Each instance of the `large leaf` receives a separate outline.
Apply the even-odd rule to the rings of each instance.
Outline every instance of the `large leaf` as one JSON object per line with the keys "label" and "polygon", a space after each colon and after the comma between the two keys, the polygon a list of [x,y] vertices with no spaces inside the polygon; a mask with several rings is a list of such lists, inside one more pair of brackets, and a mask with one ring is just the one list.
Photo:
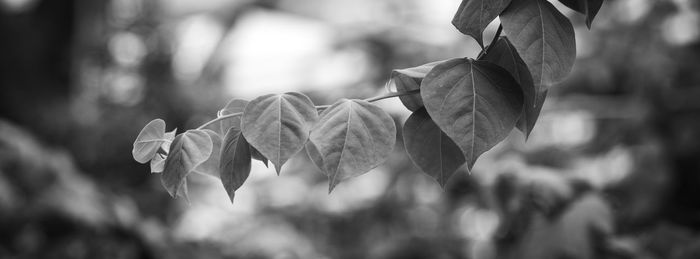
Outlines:
{"label": "large leaf", "polygon": [[162,143],[155,156],[150,163],[151,173],[159,173],[163,171],[166,158],[170,149],[170,146],[175,136],[176,130],[165,133],[164,138],[167,140]]}
{"label": "large leaf", "polygon": [[242,133],[251,145],[274,164],[278,174],[282,165],[292,156],[302,149],[308,138],[310,129],[318,119],[318,114],[311,100],[302,93],[289,93],[264,95],[253,100],[246,106],[242,121]]}
{"label": "large leaf", "polygon": [[220,172],[219,168],[221,152],[222,142],[222,137],[218,133],[211,130],[205,129],[204,131],[208,134],[212,141],[212,151],[207,160],[196,167],[194,171],[201,174],[209,175],[215,177],[220,177]]}
{"label": "large leaf", "polygon": [[231,202],[233,202],[235,192],[244,182],[250,174],[251,166],[251,150],[250,146],[239,130],[232,129],[227,132],[224,138],[221,154],[221,164],[220,162],[221,179],[222,183],[230,198]]}
{"label": "large leaf", "polygon": [[331,106],[322,113],[318,122],[311,132],[310,139],[311,145],[307,145],[307,150],[315,164],[322,163],[320,167],[329,178],[329,192],[333,189],[338,183],[349,178],[363,174],[383,163],[387,158],[394,146],[396,138],[396,128],[393,120],[384,110],[368,102],[361,100],[352,100],[342,99]]}
{"label": "large leaf", "polygon": [[469,59],[453,59],[437,66],[426,76],[421,87],[421,94],[427,111],[436,124],[459,146],[465,156],[470,170],[479,156],[504,139],[514,127],[516,122],[520,115],[523,103],[523,95],[517,83],[506,70],[488,61],[476,61]]}
{"label": "large leaf", "polygon": [[140,163],[146,163],[153,159],[162,144],[167,141],[165,138],[165,122],[161,119],[155,119],[148,123],[141,131],[137,137],[133,145],[132,154],[135,160]]}
{"label": "large leaf", "polygon": [[185,182],[186,176],[196,168],[200,164],[207,160],[212,152],[212,141],[208,134],[202,130],[189,130],[184,133],[177,135],[174,140],[170,148],[169,154],[166,160],[163,173],[161,175],[161,182],[168,192],[172,196],[180,192],[182,187]]}
{"label": "large leaf", "polygon": [[[416,67],[392,70],[391,79],[396,86],[398,92],[406,92],[420,89],[420,84],[427,73],[436,65],[445,61],[436,61],[438,62],[433,62]],[[405,95],[399,97],[404,106],[411,111],[415,111],[423,107],[423,101],[417,93],[412,95]]]}
{"label": "large leaf", "polygon": [[524,95],[524,112],[517,122],[517,127],[528,137],[539,116],[547,91],[541,84],[536,87],[533,82],[530,72],[526,64],[521,58],[512,44],[506,37],[501,36],[490,51],[484,55],[484,59],[498,65],[507,70],[520,85]]}
{"label": "large leaf", "polygon": [[560,0],[563,4],[572,9],[585,15],[586,17],[586,24],[589,29],[591,28],[592,22],[602,5],[603,0]]}
{"label": "large leaf", "polygon": [[461,32],[471,36],[476,39],[480,46],[483,46],[483,32],[488,25],[500,14],[501,14],[511,1],[512,0],[463,0],[460,5],[451,23]]}
{"label": "large leaf", "polygon": [[404,145],[409,157],[417,167],[418,167],[425,173],[433,178],[443,187],[444,187],[448,180],[466,161],[460,149],[435,123],[430,117],[425,109],[420,109],[412,114],[405,123],[403,129]]}
{"label": "large leaf", "polygon": [[562,80],[570,73],[576,57],[576,47],[573,28],[569,20],[556,9],[552,4],[545,0],[513,0],[509,7],[501,15],[501,22],[508,37],[530,70],[535,86],[548,87]]}

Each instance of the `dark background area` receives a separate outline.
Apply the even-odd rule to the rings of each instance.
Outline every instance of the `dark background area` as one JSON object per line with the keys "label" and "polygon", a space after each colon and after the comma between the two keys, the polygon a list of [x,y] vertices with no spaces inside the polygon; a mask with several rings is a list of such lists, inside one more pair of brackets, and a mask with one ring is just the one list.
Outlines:
{"label": "dark background area", "polygon": [[[290,162],[279,178],[257,161],[250,178],[231,205],[218,180],[196,175],[189,178],[192,203],[171,199],[154,174],[131,158],[132,143],[142,126],[156,117],[166,120],[169,129],[191,129],[214,117],[217,110],[233,97],[249,99],[269,92],[302,91],[320,105],[342,97],[364,98],[382,93],[391,70],[458,56],[475,56],[479,48],[470,38],[460,35],[449,23],[460,1],[241,0],[237,1],[53,0],[0,0],[0,249],[0,258],[700,258],[700,4],[692,0],[607,0],[589,32],[580,15],[555,5],[575,23],[578,55],[574,70],[567,80],[551,90],[537,126],[527,143],[517,132],[480,159],[471,175],[460,171],[443,190],[409,162],[400,142],[386,165],[341,185],[327,196],[327,180],[301,155]],[[401,125],[409,113],[396,100],[381,103]],[[489,39],[496,29],[492,23],[484,39]]]}

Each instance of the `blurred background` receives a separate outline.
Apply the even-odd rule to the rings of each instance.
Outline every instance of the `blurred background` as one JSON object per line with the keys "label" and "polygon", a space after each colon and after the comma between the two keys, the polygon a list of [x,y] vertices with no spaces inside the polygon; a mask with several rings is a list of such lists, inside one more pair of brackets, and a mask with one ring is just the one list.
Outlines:
{"label": "blurred background", "polygon": [[[286,164],[280,177],[256,160],[253,171],[231,205],[219,179],[196,175],[189,177],[190,204],[181,199],[172,199],[161,186],[159,176],[131,158],[132,143],[142,126],[156,117],[166,120],[168,130],[193,128],[211,119],[230,98],[251,99],[261,94],[299,91],[311,96],[316,104],[329,104],[342,97],[365,98],[384,93],[390,71],[453,57],[478,55],[477,42],[457,32],[450,23],[459,0],[161,0],[0,0],[0,231],[0,258],[546,258],[700,258],[700,61],[700,2],[693,0],[606,0],[590,31],[585,26],[583,16],[554,3],[575,25],[578,59],[569,79],[551,90],[537,126],[527,143],[518,131],[479,160],[470,176],[463,169],[443,188],[411,164],[403,149],[399,132],[396,150],[385,165],[344,183],[327,196],[327,179],[301,154]],[[396,99],[377,102],[401,125],[410,113]],[[485,39],[491,39],[497,25],[488,27]]]}

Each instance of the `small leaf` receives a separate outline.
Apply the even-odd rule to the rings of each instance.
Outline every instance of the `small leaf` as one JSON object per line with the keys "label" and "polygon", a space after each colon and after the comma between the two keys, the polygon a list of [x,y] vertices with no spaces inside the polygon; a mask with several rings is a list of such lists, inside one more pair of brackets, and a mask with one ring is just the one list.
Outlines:
{"label": "small leaf", "polygon": [[498,65],[508,71],[518,83],[520,85],[524,95],[524,113],[518,120],[517,125],[518,129],[524,133],[526,137],[530,134],[539,116],[547,91],[541,84],[536,87],[533,82],[530,72],[526,64],[521,58],[512,44],[506,37],[501,36],[490,51],[484,55],[484,59]]}
{"label": "small leaf", "polygon": [[500,14],[505,10],[512,0],[463,0],[460,5],[451,23],[462,33],[471,36],[483,47],[483,32],[488,25]]}
{"label": "small leaf", "polygon": [[217,112],[217,117],[221,117],[237,113],[243,113],[245,108],[248,103],[248,101],[247,100],[239,99],[233,99],[229,101],[225,107]]}
{"label": "small leaf", "polygon": [[220,163],[221,179],[222,183],[230,198],[231,202],[233,202],[235,192],[245,181],[250,174],[251,166],[251,147],[239,130],[232,129],[227,132],[224,138],[221,154],[221,165]]}
{"label": "small leaf", "polygon": [[252,158],[260,161],[263,162],[266,167],[270,167],[268,165],[268,159],[264,156],[257,150],[253,147],[251,145],[250,150],[251,148],[251,154]]}
{"label": "small leaf", "polygon": [[315,164],[322,162],[322,170],[329,178],[329,192],[333,189],[338,183],[349,178],[363,174],[378,166],[386,160],[394,146],[396,138],[396,129],[393,119],[383,110],[377,106],[366,101],[341,99],[322,113],[318,122],[311,132],[309,140],[310,145],[306,145],[307,150]]}
{"label": "small leaf", "polygon": [[[406,92],[420,89],[420,84],[427,73],[436,65],[445,61],[436,61],[438,62],[433,62],[416,67],[392,70],[391,79],[395,84],[398,92]],[[404,106],[411,111],[415,111],[423,107],[423,103],[422,100],[418,94],[406,95],[399,97]]]}
{"label": "small leaf", "polygon": [[162,143],[155,156],[150,162],[151,173],[159,173],[163,171],[165,162],[172,142],[175,136],[176,130],[172,130],[174,131],[164,133],[164,139],[168,140]]}
{"label": "small leaf", "polygon": [[583,14],[586,16],[586,24],[589,29],[591,28],[592,22],[602,5],[603,0],[560,0],[562,3],[573,10]]}
{"label": "small leaf", "polygon": [[207,175],[219,178],[220,174],[219,168],[221,152],[222,142],[222,137],[218,135],[218,133],[208,129],[203,130],[208,134],[212,141],[212,151],[207,160],[196,167],[194,171],[198,173]]}
{"label": "small leaf", "polygon": [[466,161],[460,149],[435,123],[430,117],[425,109],[420,109],[412,114],[404,124],[403,133],[405,149],[413,163],[425,173],[435,179],[443,188],[449,179]]}
{"label": "small leaf", "polygon": [[165,122],[160,119],[155,119],[148,123],[140,132],[133,145],[132,155],[136,161],[143,164],[148,162],[155,157],[156,153],[160,147],[162,143],[166,141],[164,137],[165,133]]}
{"label": "small leaf", "polygon": [[465,156],[470,171],[479,156],[504,139],[514,127],[517,120],[521,113],[523,102],[523,95],[517,83],[507,71],[500,67],[487,61],[476,61],[469,59],[453,59],[437,66],[426,76],[421,87],[421,93],[427,112],[434,121],[460,148]]}
{"label": "small leaf", "polygon": [[171,145],[168,157],[165,162],[163,173],[161,175],[161,182],[171,196],[175,196],[180,190],[185,182],[185,178],[195,168],[206,160],[212,154],[212,141],[208,134],[202,130],[189,130],[184,133],[177,135]]}
{"label": "small leaf", "polygon": [[513,0],[511,4],[501,15],[502,25],[510,40],[530,70],[535,86],[548,87],[562,80],[571,72],[576,56],[576,46],[573,27],[569,20],[555,8],[552,4],[545,0]]}
{"label": "small leaf", "polygon": [[311,100],[303,94],[290,92],[291,93],[265,95],[252,100],[246,107],[242,120],[242,131],[247,141],[265,157],[271,161],[279,174],[282,165],[291,157],[303,148],[305,143],[308,139],[310,129],[318,119],[318,114]]}

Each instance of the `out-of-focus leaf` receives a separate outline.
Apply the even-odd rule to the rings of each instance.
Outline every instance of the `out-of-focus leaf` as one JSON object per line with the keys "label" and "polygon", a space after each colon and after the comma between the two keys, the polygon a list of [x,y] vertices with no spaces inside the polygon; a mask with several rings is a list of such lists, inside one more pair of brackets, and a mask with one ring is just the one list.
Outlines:
{"label": "out-of-focus leaf", "polygon": [[510,4],[511,0],[463,0],[460,5],[452,21],[452,23],[458,30],[464,34],[472,36],[478,42],[480,46],[483,46],[483,32],[488,25]]}
{"label": "out-of-focus leaf", "polygon": [[172,142],[175,136],[176,130],[165,133],[164,138],[167,140],[162,143],[155,156],[150,162],[151,173],[159,173],[163,171],[165,162]]}
{"label": "out-of-focus leaf", "polygon": [[352,100],[342,99],[335,103],[321,114],[319,121],[311,132],[310,139],[311,145],[305,145],[314,163],[318,163],[318,157],[322,157],[322,170],[329,178],[329,192],[333,189],[338,183],[349,178],[363,174],[383,163],[387,158],[394,146],[396,135],[396,128],[393,120],[384,110],[368,102],[361,100]]}
{"label": "out-of-focus leaf", "polygon": [[208,175],[219,178],[220,176],[219,166],[220,162],[222,142],[222,137],[218,135],[218,133],[208,129],[203,130],[208,134],[212,141],[212,151],[207,160],[196,167],[194,171],[198,173]]}
{"label": "out-of-focus leaf", "polygon": [[421,93],[427,112],[433,120],[460,148],[465,156],[470,170],[479,156],[504,139],[514,127],[521,113],[523,102],[523,95],[517,83],[506,70],[488,61],[478,61],[460,58],[450,60],[437,66],[424,78]]}
{"label": "out-of-focus leaf", "polygon": [[586,24],[589,29],[591,28],[592,22],[602,5],[603,0],[560,0],[563,4],[572,9],[585,15],[586,17]]}
{"label": "out-of-focus leaf", "polygon": [[[438,62],[433,62],[416,67],[392,70],[391,79],[394,83],[398,92],[406,92],[420,89],[420,84],[427,73],[436,65],[444,61],[436,61]],[[407,95],[399,97],[404,106],[411,111],[416,111],[424,106],[419,94],[414,94],[412,95]]]}
{"label": "out-of-focus leaf", "polygon": [[422,171],[436,180],[443,188],[449,179],[455,172],[459,168],[465,163],[465,158],[460,149],[433,121],[424,109],[420,109],[412,114],[405,123],[403,128],[404,144],[409,157],[417,167],[419,167]]}
{"label": "out-of-focus leaf", "polygon": [[545,0],[513,0],[509,7],[501,14],[501,21],[505,32],[517,51],[529,68],[535,87],[540,85],[547,87],[562,80],[570,73],[576,57],[576,45],[573,27],[569,20],[555,8],[552,4]]}
{"label": "out-of-focus leaf", "polygon": [[196,167],[208,159],[212,152],[213,145],[208,133],[203,130],[189,130],[184,133],[177,135],[174,140],[170,148],[169,154],[164,166],[164,170],[161,176],[161,181],[163,185],[173,198],[179,191],[185,182],[186,176]]}
{"label": "out-of-focus leaf", "polygon": [[162,143],[166,141],[165,136],[165,122],[161,119],[155,119],[148,123],[141,131],[137,137],[133,145],[132,155],[136,161],[143,164],[149,162],[156,154]]}
{"label": "out-of-focus leaf", "polygon": [[265,95],[252,100],[246,107],[242,120],[242,132],[248,142],[265,157],[271,161],[279,174],[282,166],[287,160],[303,148],[305,143],[308,139],[310,129],[318,119],[318,114],[311,100],[306,96],[300,93],[288,92],[290,93]]}
{"label": "out-of-focus leaf", "polygon": [[260,161],[263,162],[266,167],[270,167],[268,165],[268,159],[264,156],[257,150],[253,147],[251,145],[250,150],[251,148],[251,154],[252,158]]}
{"label": "out-of-focus leaf", "polygon": [[245,111],[244,110],[248,102],[247,100],[239,99],[233,99],[228,102],[226,106],[217,112],[217,117],[221,117],[237,113],[241,113]]}
{"label": "out-of-focus leaf", "polygon": [[233,129],[228,131],[224,138],[221,154],[221,164],[220,162],[221,179],[222,183],[230,198],[231,202],[233,202],[235,192],[245,181],[250,174],[251,166],[251,151],[250,146],[240,131]]}
{"label": "out-of-focus leaf", "polygon": [[232,114],[228,114],[221,116],[227,116],[227,117],[219,119],[220,120],[207,126],[203,129],[208,129],[213,131],[217,133],[222,139],[228,130],[232,128],[237,128],[239,131],[241,127],[241,122],[242,114],[238,113],[234,113]]}
{"label": "out-of-focus leaf", "polygon": [[506,37],[501,36],[490,51],[484,55],[484,59],[502,67],[507,70],[520,85],[524,95],[524,112],[517,122],[517,126],[527,137],[532,130],[539,116],[547,91],[542,85],[534,85],[530,72],[526,64],[521,58],[512,44]]}

